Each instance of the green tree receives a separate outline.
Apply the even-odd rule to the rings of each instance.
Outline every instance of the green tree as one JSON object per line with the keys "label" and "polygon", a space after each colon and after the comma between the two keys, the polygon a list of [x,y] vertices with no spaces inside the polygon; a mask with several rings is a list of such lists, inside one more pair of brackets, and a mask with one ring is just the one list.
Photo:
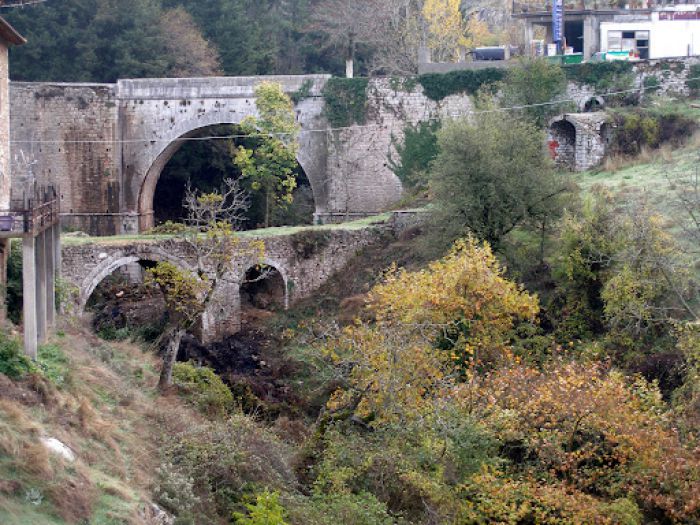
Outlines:
{"label": "green tree", "polygon": [[240,127],[244,132],[259,138],[253,150],[243,146],[232,146],[232,152],[235,165],[241,170],[242,177],[250,179],[252,189],[264,195],[264,225],[268,228],[273,210],[279,207],[283,208],[292,202],[296,183],[295,170],[297,166],[298,136],[300,128],[295,118],[292,101],[283,91],[278,83],[263,82],[255,89],[258,116],[245,118]]}
{"label": "green tree", "polygon": [[235,513],[233,515],[236,525],[288,525],[285,521],[285,510],[279,502],[279,494],[266,491],[257,495],[255,504],[245,504],[249,514]]}
{"label": "green tree", "polygon": [[564,104],[547,104],[560,97],[566,91],[566,77],[561,67],[544,59],[527,59],[521,61],[519,65],[508,70],[505,81],[503,102],[505,106],[530,106],[523,109],[523,113],[540,127],[545,127],[548,117],[562,111]]}
{"label": "green tree", "polygon": [[117,3],[109,0],[66,0],[59,2],[47,2],[12,10],[6,18],[28,39],[28,43],[13,50],[11,54],[13,77],[20,80],[41,81],[72,81],[113,82],[119,78],[130,78],[187,75],[203,75],[216,73],[219,68],[215,50],[204,40],[198,28],[183,10],[168,11],[162,8],[161,0],[121,0]]}
{"label": "green tree", "polygon": [[404,138],[402,142],[398,141],[393,135],[392,140],[398,156],[396,159],[389,153],[389,166],[404,185],[413,188],[426,186],[429,169],[439,151],[437,141],[437,132],[440,127],[440,121],[421,122],[414,126],[410,124],[404,128]]}
{"label": "green tree", "polygon": [[184,270],[169,262],[161,262],[147,272],[147,282],[161,290],[164,296],[168,315],[168,326],[163,334],[167,345],[158,386],[163,389],[172,384],[172,372],[182,338],[201,318],[207,308],[215,299],[225,274],[230,270],[234,253],[247,253],[253,257],[262,258],[264,246],[260,241],[242,247],[234,229],[240,224],[248,204],[247,196],[232,179],[226,179],[223,190],[205,193],[188,190],[185,200],[185,206],[188,212],[187,227],[171,241],[174,245],[172,251],[183,245],[196,263],[193,271]]}
{"label": "green tree", "polygon": [[484,113],[474,121],[458,120],[445,124],[438,134],[439,153],[433,164],[430,183],[434,198],[433,224],[441,235],[435,237],[445,245],[471,231],[479,238],[498,248],[505,235],[520,226],[536,223],[548,224],[563,211],[564,198],[570,191],[570,184],[567,178],[554,172],[551,163],[542,152],[543,136],[533,124],[516,118],[505,118],[499,113]]}

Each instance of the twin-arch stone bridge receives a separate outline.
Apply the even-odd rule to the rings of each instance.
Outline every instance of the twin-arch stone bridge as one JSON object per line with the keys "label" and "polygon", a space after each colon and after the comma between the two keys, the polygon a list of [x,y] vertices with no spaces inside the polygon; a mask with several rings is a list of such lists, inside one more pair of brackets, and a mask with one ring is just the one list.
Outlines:
{"label": "twin-arch stone bridge", "polygon": [[[276,271],[284,307],[297,300],[311,296],[330,276],[344,268],[350,259],[365,247],[381,239],[391,231],[386,224],[359,229],[344,229],[314,230],[298,234],[261,237],[265,246],[263,258],[255,255],[245,246],[259,238],[243,236],[233,256],[231,265],[202,319],[201,334],[203,341],[212,341],[236,333],[241,327],[241,286],[249,269],[262,265],[268,266]],[[110,240],[105,242],[67,243],[62,247],[61,276],[75,293],[75,306],[79,314],[83,313],[90,297],[100,283],[118,269],[136,263],[169,261],[185,271],[195,271],[196,262],[185,244],[164,240],[120,242]]]}

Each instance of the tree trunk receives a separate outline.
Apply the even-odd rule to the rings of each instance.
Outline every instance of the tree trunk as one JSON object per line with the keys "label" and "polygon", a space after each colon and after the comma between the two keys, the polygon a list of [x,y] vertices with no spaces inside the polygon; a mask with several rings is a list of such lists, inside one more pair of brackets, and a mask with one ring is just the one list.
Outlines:
{"label": "tree trunk", "polygon": [[168,342],[166,353],[163,357],[163,365],[161,371],[158,387],[161,391],[166,389],[172,385],[172,372],[174,364],[176,360],[182,338],[186,331],[180,328],[176,328]]}

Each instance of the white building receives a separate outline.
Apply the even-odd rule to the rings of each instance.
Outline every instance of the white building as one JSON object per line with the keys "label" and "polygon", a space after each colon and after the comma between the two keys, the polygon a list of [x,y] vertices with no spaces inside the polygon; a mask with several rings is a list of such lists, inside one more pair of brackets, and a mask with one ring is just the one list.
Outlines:
{"label": "white building", "polygon": [[602,52],[613,51],[637,51],[640,58],[647,58],[651,59],[700,55],[700,11],[662,11],[650,13],[649,21],[609,22],[601,22],[600,27],[601,36],[600,43]]}

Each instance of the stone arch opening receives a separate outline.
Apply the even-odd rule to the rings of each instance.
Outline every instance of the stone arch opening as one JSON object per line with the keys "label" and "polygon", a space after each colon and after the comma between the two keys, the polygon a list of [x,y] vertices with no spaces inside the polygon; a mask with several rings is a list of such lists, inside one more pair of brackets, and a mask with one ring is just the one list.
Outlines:
{"label": "stone arch opening", "polygon": [[126,333],[138,329],[147,340],[155,340],[161,332],[167,318],[165,302],[162,294],[144,285],[145,271],[157,264],[157,260],[133,256],[121,258],[111,261],[92,277],[87,288],[82,293],[80,309],[81,314],[88,311],[92,314],[91,322],[94,330],[106,338],[118,338],[121,332]]}
{"label": "stone arch opening", "polygon": [[553,121],[549,128],[549,139],[548,143],[551,156],[557,166],[564,169],[570,170],[574,170],[576,165],[576,141],[577,131],[575,126],[570,122],[565,119]]}
{"label": "stone arch opening", "polygon": [[[200,190],[209,191],[219,187],[226,177],[236,178],[241,174],[230,159],[229,149],[231,142],[223,137],[231,137],[235,144],[242,144],[249,148],[255,148],[254,139],[242,138],[237,122],[216,122],[205,126],[193,125],[193,129],[175,138],[162,149],[151,164],[141,185],[138,197],[139,231],[143,231],[167,220],[181,220],[184,216],[182,201],[188,179],[192,180],[192,186]],[[287,210],[281,212],[275,217],[276,225],[301,224],[311,224],[316,210],[316,191],[303,165],[302,159],[298,156],[295,174],[297,185],[294,195],[294,201]],[[246,229],[255,229],[259,224],[260,196],[254,192],[250,195],[252,203],[248,222],[242,226]]]}
{"label": "stone arch opening", "polygon": [[584,112],[594,112],[603,110],[605,107],[605,100],[601,97],[592,97],[586,101],[583,108]]}
{"label": "stone arch opening", "polygon": [[614,137],[613,132],[613,128],[611,124],[605,121],[600,128],[600,136],[603,143],[606,148],[610,146],[612,142]]}
{"label": "stone arch opening", "polygon": [[269,312],[281,310],[288,308],[289,302],[287,283],[287,279],[279,268],[270,264],[260,264],[248,268],[245,273],[239,289],[242,322],[246,323],[265,316],[265,312]]}

